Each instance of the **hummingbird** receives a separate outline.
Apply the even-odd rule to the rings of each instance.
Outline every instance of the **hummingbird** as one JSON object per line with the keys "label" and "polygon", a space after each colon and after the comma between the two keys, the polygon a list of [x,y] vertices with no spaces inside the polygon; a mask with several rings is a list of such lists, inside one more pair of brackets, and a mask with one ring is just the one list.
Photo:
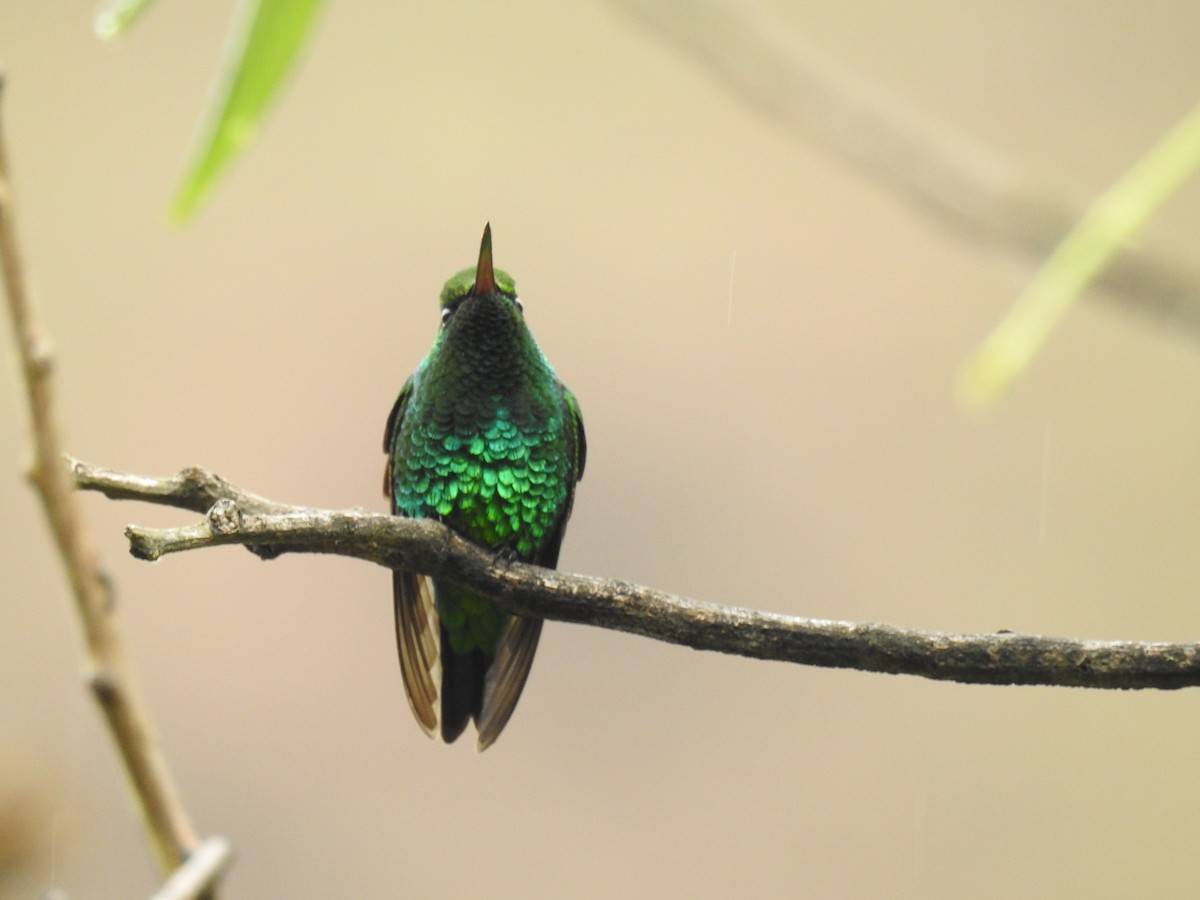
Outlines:
{"label": "hummingbird", "polygon": [[[586,454],[584,427],[577,399],[558,377],[530,333],[512,277],[493,266],[490,222],[484,229],[477,264],[447,280],[440,295],[440,326],[431,350],[403,386],[387,420],[383,444],[387,459],[383,488],[394,515],[436,519],[468,539],[504,557],[555,568]],[[512,715],[528,676],[542,628],[542,619],[511,615],[475,592],[415,573],[393,571],[395,630],[405,692],[414,716],[427,734],[453,743],[473,718],[480,752],[494,742]]]}

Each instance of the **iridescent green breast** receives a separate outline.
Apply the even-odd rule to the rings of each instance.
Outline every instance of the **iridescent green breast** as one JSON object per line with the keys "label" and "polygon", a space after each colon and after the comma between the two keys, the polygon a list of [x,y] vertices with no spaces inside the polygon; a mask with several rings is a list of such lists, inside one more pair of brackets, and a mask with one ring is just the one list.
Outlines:
{"label": "iridescent green breast", "polygon": [[438,518],[472,540],[489,547],[509,549],[524,560],[533,560],[564,510],[571,481],[563,412],[553,413],[535,426],[517,427],[508,408],[500,405],[489,420],[472,426],[421,419],[419,395],[414,395],[410,415],[406,418],[397,441],[393,491],[397,508],[407,516]]}

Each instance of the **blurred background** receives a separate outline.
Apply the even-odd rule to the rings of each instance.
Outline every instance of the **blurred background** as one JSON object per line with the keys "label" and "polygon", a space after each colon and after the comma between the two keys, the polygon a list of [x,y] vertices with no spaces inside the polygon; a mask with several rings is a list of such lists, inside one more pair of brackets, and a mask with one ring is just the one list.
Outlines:
{"label": "blurred background", "polygon": [[[91,0],[11,0],[3,5],[0,56],[10,76],[4,110],[25,252],[55,344],[67,448],[94,463],[156,475],[198,464],[278,501],[383,510],[381,432],[398,388],[432,343],[442,280],[474,260],[483,222],[492,221],[497,264],[515,274],[534,334],[584,409],[590,458],[560,562],[565,569],[626,579],[711,601],[797,614],[953,631],[1015,630],[1106,639],[1194,640],[1200,630],[1200,342],[1128,312],[1093,291],[1010,395],[986,416],[965,416],[952,397],[953,372],[1017,295],[1036,262],[966,238],[833,154],[750,107],[708,70],[614,5],[330,2],[303,63],[257,142],[186,229],[165,222],[234,4],[165,2],[115,46],[93,37]],[[125,628],[164,746],[199,831],[228,835],[239,854],[222,896],[257,897],[1190,896],[1199,877],[1198,695],[967,686],[749,661],[551,622],[518,713],[494,749],[429,742],[407,710],[395,657],[388,572],[346,559],[291,556],[267,564],[238,549],[186,554],[150,566],[127,556],[124,524],[188,524],[194,515],[87,497],[84,504],[117,587]],[[1084,201],[1109,185],[1198,100],[1200,8],[1190,3],[756,2],[741,7],[793,31],[936,122],[971,133],[1062,194]],[[159,883],[110,742],[80,684],[79,630],[34,497],[23,481],[26,418],[9,334],[4,334],[0,415],[0,800],[25,811],[28,864],[0,890],[24,898],[57,886],[77,900],[147,896]],[[1200,191],[1191,185],[1157,218],[1145,244],[1199,270]]]}

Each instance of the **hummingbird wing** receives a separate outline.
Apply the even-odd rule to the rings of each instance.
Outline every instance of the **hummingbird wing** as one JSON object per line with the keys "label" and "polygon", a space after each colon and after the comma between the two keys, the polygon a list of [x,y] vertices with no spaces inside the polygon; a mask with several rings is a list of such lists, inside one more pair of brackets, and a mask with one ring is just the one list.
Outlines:
{"label": "hummingbird wing", "polygon": [[572,392],[563,384],[559,382],[570,424],[571,451],[574,458],[572,483],[570,487],[570,495],[573,501],[575,483],[582,481],[586,460],[586,439],[581,410],[577,400]]}
{"label": "hummingbird wing", "polygon": [[427,734],[434,736],[438,725],[437,704],[439,684],[441,680],[440,632],[439,621],[433,598],[434,592],[431,580],[425,576],[401,571],[393,571],[395,627],[396,638],[404,687],[413,714]]}
{"label": "hummingbird wing", "polygon": [[[437,705],[438,687],[441,680],[440,641],[440,624],[434,601],[434,592],[431,580],[424,575],[393,570],[393,589],[396,639],[405,692],[414,716],[425,731],[433,737],[438,725]],[[413,385],[411,377],[403,387],[389,415],[385,429],[384,450],[387,457],[384,478],[384,494],[391,501],[392,514],[400,514],[394,498],[393,475],[394,443],[413,391]]]}
{"label": "hummingbird wing", "polygon": [[413,391],[413,379],[410,375],[403,386],[387,418],[383,440],[383,451],[386,458],[383,485],[383,495],[392,502],[392,511],[396,512],[393,494],[393,473],[394,443]]}
{"label": "hummingbird wing", "polygon": [[[536,650],[542,627],[542,619],[512,616],[506,624],[498,642],[495,657],[487,671],[484,682],[481,712],[477,719],[477,750],[482,751],[494,742],[509,720],[526,683]],[[560,382],[567,423],[567,453],[572,462],[566,500],[553,528],[532,561],[540,566],[555,568],[567,522],[572,509],[575,485],[582,477],[586,456],[586,442],[580,408],[573,394]]]}
{"label": "hummingbird wing", "polygon": [[487,671],[484,681],[481,712],[476,722],[477,732],[477,751],[483,751],[495,741],[511,717],[529,675],[544,620],[512,616],[505,625],[497,645],[496,654]]}
{"label": "hummingbird wing", "polygon": [[570,476],[568,480],[566,499],[553,528],[532,560],[535,564],[548,568],[556,568],[560,549],[567,523],[572,511],[576,485],[582,479],[586,461],[586,439],[581,411],[578,403],[572,392],[559,382],[568,425],[566,453],[572,461]]}

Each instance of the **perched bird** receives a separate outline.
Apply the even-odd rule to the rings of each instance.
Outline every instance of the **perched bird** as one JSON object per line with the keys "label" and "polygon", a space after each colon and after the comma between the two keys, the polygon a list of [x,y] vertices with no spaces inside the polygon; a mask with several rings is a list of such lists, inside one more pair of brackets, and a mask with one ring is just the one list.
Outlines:
{"label": "perched bird", "polygon": [[[577,484],[584,471],[586,447],[581,413],[575,397],[558,378],[527,327],[512,277],[493,267],[490,223],[484,231],[477,265],[452,277],[441,290],[441,326],[430,352],[405,383],[387,421],[383,447],[388,456],[383,489],[395,515],[437,519],[475,543],[513,558],[547,567],[555,567]],[[508,722],[529,674],[543,620],[510,615],[481,595],[413,573],[393,572],[396,636],[405,691],[416,719],[431,737],[438,730],[446,742],[454,741],[474,718],[479,751],[491,745]]]}

